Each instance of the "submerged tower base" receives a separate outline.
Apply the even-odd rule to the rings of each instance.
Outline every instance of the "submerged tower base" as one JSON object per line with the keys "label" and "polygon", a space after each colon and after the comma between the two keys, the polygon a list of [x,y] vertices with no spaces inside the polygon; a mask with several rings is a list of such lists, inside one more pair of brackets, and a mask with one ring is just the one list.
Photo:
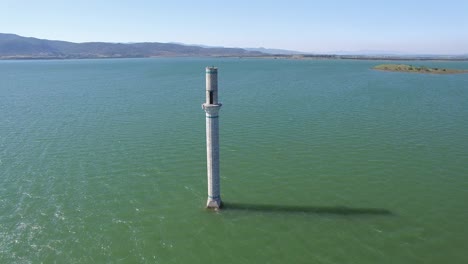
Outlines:
{"label": "submerged tower base", "polygon": [[223,205],[220,197],[214,198],[208,197],[206,208],[209,209],[214,209],[216,210],[221,208],[222,206]]}

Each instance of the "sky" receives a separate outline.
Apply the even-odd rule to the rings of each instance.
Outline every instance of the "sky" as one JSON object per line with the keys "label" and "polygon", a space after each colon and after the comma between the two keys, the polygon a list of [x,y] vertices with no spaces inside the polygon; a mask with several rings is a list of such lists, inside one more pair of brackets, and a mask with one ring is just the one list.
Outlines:
{"label": "sky", "polygon": [[303,0],[268,0],[199,1],[159,0],[0,0],[0,33],[11,33],[31,37],[78,42],[100,41],[109,42],[174,42],[215,46],[253,48],[261,47],[293,50],[316,53],[359,52],[389,52],[403,54],[468,54],[468,0],[348,0]]}

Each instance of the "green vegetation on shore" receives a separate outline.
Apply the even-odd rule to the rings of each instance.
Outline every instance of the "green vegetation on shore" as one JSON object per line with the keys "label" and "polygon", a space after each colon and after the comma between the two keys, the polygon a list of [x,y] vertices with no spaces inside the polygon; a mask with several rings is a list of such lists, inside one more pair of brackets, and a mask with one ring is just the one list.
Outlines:
{"label": "green vegetation on shore", "polygon": [[385,71],[402,72],[422,73],[441,74],[451,74],[468,73],[468,70],[449,69],[443,68],[431,68],[424,66],[417,66],[401,64],[383,64],[372,67],[374,68],[372,69]]}

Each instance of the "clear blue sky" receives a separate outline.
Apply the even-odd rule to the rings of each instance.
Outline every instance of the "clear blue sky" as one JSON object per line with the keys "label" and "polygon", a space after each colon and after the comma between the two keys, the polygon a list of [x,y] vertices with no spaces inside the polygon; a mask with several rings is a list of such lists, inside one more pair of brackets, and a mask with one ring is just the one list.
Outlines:
{"label": "clear blue sky", "polygon": [[364,50],[389,51],[418,54],[468,54],[468,0],[447,0],[443,1],[419,0],[351,0],[347,1],[327,0],[316,1],[312,0],[267,1],[243,0],[224,1],[206,0],[195,1],[157,0],[0,0],[0,32],[42,38],[64,40],[76,42],[98,41],[115,42],[176,42],[233,47],[259,47],[288,49],[312,52],[360,51]]}

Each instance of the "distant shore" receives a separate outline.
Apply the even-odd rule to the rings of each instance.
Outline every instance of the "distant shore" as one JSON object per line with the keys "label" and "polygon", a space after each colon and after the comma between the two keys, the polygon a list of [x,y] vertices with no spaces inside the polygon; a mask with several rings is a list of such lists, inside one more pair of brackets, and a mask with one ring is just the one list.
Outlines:
{"label": "distant shore", "polygon": [[417,66],[401,64],[383,64],[375,66],[374,65],[373,69],[382,71],[401,72],[417,73],[428,74],[459,74],[468,73],[468,70],[451,69],[441,68],[431,68],[424,66]]}
{"label": "distant shore", "polygon": [[468,56],[460,55],[453,56],[449,55],[426,55],[428,56],[414,55],[403,56],[393,55],[345,55],[323,54],[302,54],[298,55],[272,55],[262,56],[260,57],[280,59],[282,58],[287,59],[327,59],[362,60],[377,60],[400,61],[456,61],[468,61]]}
{"label": "distant shore", "polygon": [[113,55],[90,55],[85,55],[20,55],[0,56],[0,60],[57,60],[80,59],[107,59],[130,58],[172,58],[195,57],[218,58],[253,58],[276,59],[318,60],[328,59],[333,60],[341,59],[344,60],[376,60],[399,61],[468,61],[468,56],[381,56],[359,55],[344,55],[322,54],[311,54],[295,55],[273,54],[251,55],[220,55],[216,54],[210,55],[171,55],[143,56],[128,56],[119,54]]}
{"label": "distant shore", "polygon": [[94,42],[87,42],[79,43],[57,40],[41,39],[6,33],[0,33],[0,60],[56,60],[79,59],[102,59],[125,58],[169,58],[192,57],[217,58],[249,58],[315,60],[329,59],[336,60],[369,60],[412,61],[417,60],[424,61],[429,60],[452,61],[468,61],[468,54],[448,55],[432,55],[428,54],[424,55],[366,54],[342,55],[330,53],[326,54],[301,53],[297,52],[284,54],[280,51],[274,51],[264,52],[257,50],[238,48],[197,46],[174,43],[146,42],[124,43]]}

